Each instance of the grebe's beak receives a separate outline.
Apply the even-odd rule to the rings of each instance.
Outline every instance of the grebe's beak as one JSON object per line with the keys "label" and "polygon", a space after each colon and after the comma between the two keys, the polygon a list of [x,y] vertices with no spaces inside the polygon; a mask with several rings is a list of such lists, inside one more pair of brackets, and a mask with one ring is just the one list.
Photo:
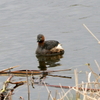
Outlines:
{"label": "grebe's beak", "polygon": [[38,42],[42,41],[38,39],[37,42]]}

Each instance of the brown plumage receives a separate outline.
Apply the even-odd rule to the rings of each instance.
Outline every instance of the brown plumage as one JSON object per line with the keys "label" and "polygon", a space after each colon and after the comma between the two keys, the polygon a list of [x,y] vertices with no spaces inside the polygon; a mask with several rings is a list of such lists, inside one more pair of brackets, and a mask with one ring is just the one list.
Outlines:
{"label": "brown plumage", "polygon": [[45,41],[45,39],[44,35],[40,34],[37,36],[37,38],[38,46],[36,52],[37,55],[42,55],[49,56],[54,55],[63,54],[64,52],[64,50],[61,46],[59,42],[55,40],[51,40]]}

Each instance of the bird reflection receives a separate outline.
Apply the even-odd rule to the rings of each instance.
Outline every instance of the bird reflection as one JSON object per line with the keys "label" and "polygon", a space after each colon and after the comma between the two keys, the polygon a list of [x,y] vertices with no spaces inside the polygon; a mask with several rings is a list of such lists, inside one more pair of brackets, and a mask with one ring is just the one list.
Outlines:
{"label": "bird reflection", "polygon": [[63,55],[57,55],[55,56],[36,56],[38,60],[39,64],[38,68],[41,70],[47,70],[48,67],[54,67],[62,65],[59,63],[59,62],[62,57],[63,59]]}

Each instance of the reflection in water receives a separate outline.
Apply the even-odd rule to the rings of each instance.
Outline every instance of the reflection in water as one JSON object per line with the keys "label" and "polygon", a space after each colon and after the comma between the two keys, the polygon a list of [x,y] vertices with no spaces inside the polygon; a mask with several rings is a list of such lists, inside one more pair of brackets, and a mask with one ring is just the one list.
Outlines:
{"label": "reflection in water", "polygon": [[46,56],[48,57],[42,56],[36,56],[38,60],[39,64],[38,68],[41,70],[45,70],[49,67],[54,67],[62,65],[59,63],[59,62],[62,57],[63,59],[63,55],[58,55],[54,56]]}

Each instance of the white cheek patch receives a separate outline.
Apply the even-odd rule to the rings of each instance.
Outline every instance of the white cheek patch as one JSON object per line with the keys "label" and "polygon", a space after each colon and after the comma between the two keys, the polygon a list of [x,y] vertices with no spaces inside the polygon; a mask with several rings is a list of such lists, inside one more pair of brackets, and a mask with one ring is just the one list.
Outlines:
{"label": "white cheek patch", "polygon": [[59,45],[54,48],[58,49],[62,49],[63,50],[62,46],[60,45],[62,44],[57,44]]}

